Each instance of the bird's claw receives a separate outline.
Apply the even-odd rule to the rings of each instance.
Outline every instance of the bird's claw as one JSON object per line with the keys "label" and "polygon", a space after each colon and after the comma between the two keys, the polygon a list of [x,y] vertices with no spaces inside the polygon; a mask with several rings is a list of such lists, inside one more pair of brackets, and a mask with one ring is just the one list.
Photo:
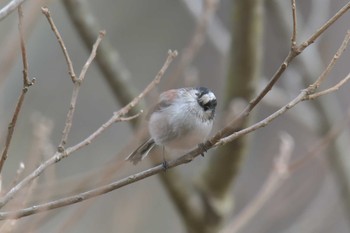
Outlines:
{"label": "bird's claw", "polygon": [[165,173],[166,171],[169,167],[168,163],[165,159],[162,163],[162,166]]}
{"label": "bird's claw", "polygon": [[204,157],[204,152],[208,152],[207,151],[207,148],[204,143],[199,143],[198,146],[200,149],[204,151],[203,153],[202,151],[201,156]]}

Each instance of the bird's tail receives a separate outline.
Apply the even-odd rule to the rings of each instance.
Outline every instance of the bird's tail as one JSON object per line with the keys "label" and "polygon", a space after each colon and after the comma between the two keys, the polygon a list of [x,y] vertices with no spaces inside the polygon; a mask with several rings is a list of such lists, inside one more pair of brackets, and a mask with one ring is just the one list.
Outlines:
{"label": "bird's tail", "polygon": [[155,143],[153,139],[151,138],[142,144],[135,150],[129,155],[127,156],[125,160],[132,162],[134,165],[136,164],[145,158],[149,153],[155,145]]}

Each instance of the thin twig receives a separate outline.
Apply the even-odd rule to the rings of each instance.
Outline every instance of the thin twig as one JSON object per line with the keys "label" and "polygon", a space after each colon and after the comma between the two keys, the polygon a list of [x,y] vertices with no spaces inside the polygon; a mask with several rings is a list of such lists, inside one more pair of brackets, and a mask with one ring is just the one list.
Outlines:
{"label": "thin twig", "polygon": [[314,43],[317,38],[335,22],[350,9],[350,2],[349,2],[344,6],[330,19],[324,24],[313,34],[304,42],[299,46],[299,51],[302,51],[311,44]]}
{"label": "thin twig", "polygon": [[350,119],[350,111],[348,111],[348,113],[345,118],[332,127],[323,137],[311,146],[306,154],[301,156],[301,158],[296,161],[295,161],[289,165],[289,169],[291,173],[296,171],[304,165],[306,164],[306,162],[318,155],[330,145],[345,129],[346,124],[349,123]]}
{"label": "thin twig", "polygon": [[188,67],[192,62],[205,40],[206,36],[207,29],[210,21],[214,15],[215,12],[219,4],[219,0],[203,0],[203,9],[201,14],[199,18],[193,35],[189,43],[182,53],[178,64],[173,73],[168,80],[167,85],[169,87],[174,87],[174,82],[178,80],[178,79]]}
{"label": "thin twig", "polygon": [[105,36],[106,32],[104,31],[100,31],[99,34],[99,36],[96,41],[93,45],[92,51],[89,58],[88,59],[84,65],[79,76],[79,80],[81,83],[85,77],[85,75],[91,63],[96,56],[96,52],[101,41],[104,36]]}
{"label": "thin twig", "polygon": [[[313,84],[315,86],[316,90],[328,76],[330,72],[333,68],[335,64],[347,47],[350,39],[350,30],[348,30],[346,36],[338,50],[327,67]],[[312,95],[308,96],[311,98]]]}
{"label": "thin twig", "polygon": [[65,125],[62,135],[60,143],[58,149],[61,153],[64,149],[64,147],[67,142],[68,136],[71,128],[76,107],[77,100],[81,84],[84,79],[86,72],[92,61],[95,57],[96,55],[96,51],[105,33],[104,31],[101,31],[93,47],[90,55],[82,69],[78,79],[75,79],[74,84],[74,86],[71,98],[70,106],[69,110],[67,114]]}
{"label": "thin twig", "polygon": [[34,77],[32,81],[29,81],[28,74],[28,63],[26,54],[26,50],[24,40],[23,30],[22,28],[23,16],[22,7],[20,6],[18,7],[19,25],[18,23],[20,38],[21,50],[23,66],[23,87],[15,108],[15,110],[11,121],[8,126],[8,131],[6,137],[5,145],[3,150],[1,154],[0,163],[0,174],[2,170],[4,163],[8,156],[8,152],[12,139],[12,138],[17,121],[19,114],[23,104],[24,99],[29,87],[34,84],[35,80],[35,78]]}
{"label": "thin twig", "polygon": [[24,84],[23,85],[24,87],[32,85],[32,84],[28,77],[28,62],[26,58],[27,58],[25,44],[24,39],[23,24],[23,14],[22,5],[19,5],[18,8],[19,22],[18,27],[20,35],[20,41],[22,57],[23,69],[23,80]]}
{"label": "thin twig", "polygon": [[256,195],[254,199],[244,208],[225,229],[223,232],[226,233],[235,233],[240,231],[258,212],[263,206],[281,186],[289,176],[289,171],[288,167],[290,159],[294,145],[294,141],[292,137],[288,134],[283,134],[281,137],[281,141],[280,150],[278,154],[275,158],[275,165],[261,189]]}
{"label": "thin twig", "polygon": [[[171,51],[169,50],[167,59],[153,81],[136,97],[127,105],[117,112],[105,123],[93,133],[85,139],[79,143],[74,146],[68,148],[64,151],[60,152],[58,151],[49,159],[44,162],[31,173],[15,186],[0,199],[0,208],[7,204],[18,192],[26,186],[33,180],[36,178],[50,166],[58,162],[62,159],[68,156],[72,153],[81,148],[89,144],[97,137],[114,123],[118,121],[124,117],[131,109],[134,106],[148,93],[159,83],[169,65],[177,55],[177,51]],[[147,175],[150,176],[156,173],[152,173]],[[128,179],[129,182],[133,180]],[[159,172],[161,170],[156,170]],[[160,166],[161,169],[163,168]]]}
{"label": "thin twig", "polygon": [[[118,50],[113,46],[108,37],[106,37],[101,45],[99,46],[98,53],[95,59],[99,68],[103,74],[102,78],[106,81],[115,98],[120,104],[120,106],[126,106],[139,92],[133,86],[131,82],[132,80],[131,74],[127,67],[120,56]],[[85,0],[63,0],[62,2],[76,30],[80,36],[86,47],[89,51],[95,40],[95,36],[98,32],[100,27],[98,20],[91,9],[89,7],[89,2]],[[129,113],[134,114],[136,113],[142,108],[135,108]],[[134,127],[136,124],[132,124]]]}
{"label": "thin twig", "polygon": [[291,0],[292,4],[292,8],[293,24],[293,28],[292,35],[291,39],[292,47],[295,47],[297,44],[296,39],[297,41],[297,22],[296,5],[295,0]]}
{"label": "thin twig", "polygon": [[[217,16],[215,14],[209,22],[208,27],[206,31],[208,39],[213,45],[216,50],[218,51],[221,56],[225,57],[230,49],[229,48],[230,41],[231,39],[230,34],[226,27],[224,25],[220,18]],[[189,1],[187,0],[183,0],[181,1],[195,21],[199,22],[202,16],[203,11],[200,6],[203,1],[201,0],[193,0]]]}
{"label": "thin twig", "polygon": [[267,94],[272,88],[279,79],[286,69],[292,60],[297,56],[307,47],[311,44],[326,30],[350,9],[350,1],[342,8],[331,18],[322,26],[315,32],[311,35],[309,39],[294,48],[292,46],[289,53],[277,70],[273,76],[264,88],[255,98],[251,100],[246,108],[234,119],[232,121],[229,126],[224,128],[221,132],[217,134],[217,137],[212,141],[219,141],[222,137],[222,135],[226,136],[232,134],[235,130],[238,123],[242,121],[242,119],[249,115],[250,113],[257,105]]}
{"label": "thin twig", "polygon": [[281,108],[263,120],[254,124],[251,126],[239,131],[232,133],[231,135],[224,138],[220,138],[219,132],[216,136],[219,138],[216,142],[216,138],[214,135],[216,146],[223,145],[234,140],[239,137],[248,133],[254,131],[259,128],[264,127],[277,117],[279,116],[302,101],[310,99],[308,96],[315,92],[315,90],[320,86],[316,84],[325,79],[327,74],[332,70],[334,66],[334,62],[342,55],[345,50],[349,40],[350,40],[349,33],[347,33],[341,45],[334,56],[330,62],[327,66],[325,70],[316,81],[307,88],[301,91],[301,93],[295,98],[286,105]]}
{"label": "thin twig", "polygon": [[342,86],[347,83],[350,79],[350,72],[348,75],[335,85],[323,91],[321,91],[319,92],[308,96],[307,98],[311,100],[327,94],[329,94],[336,91]]}
{"label": "thin twig", "polygon": [[26,0],[13,0],[10,2],[5,6],[1,9],[0,10],[0,21],[7,17],[8,15],[18,8],[18,6],[19,6]]}
{"label": "thin twig", "polygon": [[71,78],[73,83],[76,81],[76,77],[73,66],[72,62],[68,53],[67,49],[61,36],[51,16],[50,12],[47,7],[42,7],[41,9],[43,14],[45,15],[51,27],[51,28],[55,35],[63,52],[65,58],[67,63],[68,68],[68,72]]}
{"label": "thin twig", "polygon": [[[18,28],[11,26],[11,31],[1,34],[4,36],[0,44],[0,84],[8,78],[9,78],[9,74],[12,70],[12,68],[17,61],[18,55],[17,51],[19,47]],[[25,35],[28,36],[36,30],[31,30],[36,24],[38,17],[37,9],[47,0],[39,0],[35,1],[32,1],[31,4],[27,4],[27,6],[25,9],[26,15],[26,19],[23,23],[23,30]]]}

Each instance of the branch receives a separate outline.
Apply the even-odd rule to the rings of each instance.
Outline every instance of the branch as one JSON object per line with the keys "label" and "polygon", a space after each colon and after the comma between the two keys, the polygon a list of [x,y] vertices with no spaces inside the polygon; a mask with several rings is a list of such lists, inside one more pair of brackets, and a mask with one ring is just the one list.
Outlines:
{"label": "branch", "polygon": [[78,79],[74,79],[74,86],[71,99],[70,106],[69,110],[67,114],[65,125],[60,143],[58,147],[58,151],[63,151],[68,138],[68,135],[70,131],[72,124],[78,96],[81,85],[85,77],[86,72],[96,54],[96,51],[105,33],[104,31],[101,31],[93,47],[90,55],[88,59],[82,69]]}
{"label": "branch", "polygon": [[[93,133],[85,139],[79,143],[73,146],[68,148],[64,151],[58,151],[49,159],[44,162],[37,168],[20,182],[15,186],[0,199],[0,208],[7,204],[18,192],[26,186],[32,181],[36,178],[49,167],[54,164],[58,162],[62,159],[68,156],[77,150],[89,144],[97,137],[102,133],[114,123],[123,120],[125,115],[147,94],[159,83],[169,65],[177,55],[177,51],[171,51],[169,50],[167,59],[162,67],[152,82],[136,97],[127,105],[117,112],[105,123]],[[132,181],[130,178],[127,180]],[[159,167],[162,168],[162,166]]]}
{"label": "branch", "polygon": [[35,80],[35,78],[34,77],[32,81],[29,81],[28,74],[28,63],[26,54],[26,50],[24,41],[24,37],[22,28],[23,16],[22,7],[20,6],[18,7],[19,25],[20,39],[23,68],[23,86],[22,91],[17,102],[14,113],[12,117],[12,119],[8,126],[8,131],[6,137],[5,145],[3,150],[1,154],[0,163],[0,174],[2,170],[4,163],[8,156],[8,152],[12,139],[12,138],[17,121],[18,117],[24,101],[24,99],[29,87],[34,84]]}
{"label": "branch", "polygon": [[[225,57],[229,50],[231,37],[230,39],[230,34],[224,25],[219,17],[215,15],[214,14],[212,18],[208,23],[208,27],[206,30],[207,35],[208,39],[213,45],[219,53],[221,56]],[[202,11],[201,7],[200,7],[203,1],[201,0],[190,0],[192,1],[185,0],[180,1],[186,6],[186,8],[195,21],[199,22],[202,17]]]}
{"label": "branch", "polygon": [[[316,81],[307,88],[301,91],[301,93],[295,98],[286,105],[275,112],[268,117],[261,121],[251,126],[239,131],[233,133],[229,136],[216,140],[215,136],[214,138],[216,146],[225,144],[241,136],[250,132],[254,131],[259,128],[264,127],[277,117],[287,111],[294,106],[304,100],[308,100],[310,95],[315,92],[318,87],[319,80],[324,80],[325,76],[324,75],[329,73],[333,69],[334,65],[334,61],[340,58],[349,42],[350,38],[349,33],[347,33],[341,45],[334,56],[331,60],[326,69],[322,73]],[[220,137],[220,131],[217,135]]]}
{"label": "branch", "polygon": [[[327,67],[318,78],[313,85],[316,87],[314,88],[319,88],[319,87],[324,81],[328,76],[330,72],[333,68],[335,64],[347,47],[350,39],[350,30],[348,30],[346,36],[343,41],[340,47],[330,62]],[[310,95],[309,98],[312,98],[313,95]]]}
{"label": "branch", "polygon": [[292,47],[295,47],[297,44],[296,39],[297,41],[297,22],[296,5],[295,0],[291,0],[292,6],[292,10],[293,24],[293,28],[292,35],[291,39]]}
{"label": "branch", "polygon": [[350,72],[346,77],[339,82],[333,86],[323,91],[321,91],[319,92],[308,96],[308,99],[312,100],[319,97],[324,95],[329,94],[336,91],[345,84],[349,81],[350,77]]}
{"label": "branch", "polygon": [[[330,19],[322,26],[315,32],[311,35],[309,39],[294,48],[291,46],[291,50],[287,56],[284,61],[277,70],[269,82],[263,90],[255,97],[238,117],[230,124],[235,126],[237,122],[239,122],[250,113],[267,93],[271,90],[274,85],[279,79],[292,60],[302,52],[306,48],[311,44],[315,42],[316,38],[317,40],[321,34],[326,30],[350,9],[350,1],[342,8]],[[225,133],[229,133],[234,131],[234,127],[228,132],[222,132]]]}
{"label": "branch", "polygon": [[321,152],[328,148],[331,143],[346,129],[346,125],[349,123],[350,119],[350,110],[348,110],[348,113],[344,119],[333,126],[326,134],[309,148],[307,153],[304,155],[300,156],[301,158],[295,161],[289,165],[289,169],[291,173],[295,172],[309,161],[314,157],[321,154]]}
{"label": "branch", "polygon": [[25,0],[13,0],[6,5],[6,6],[1,9],[0,10],[0,21],[1,21],[5,18],[20,6]]}
{"label": "branch", "polygon": [[[138,93],[133,87],[130,82],[131,80],[131,74],[120,57],[118,52],[111,44],[107,37],[100,46],[96,58],[97,63],[108,85],[111,89],[114,95],[119,102],[121,106],[127,105]],[[86,0],[62,0],[63,4],[77,31],[88,49],[91,47],[94,42],[96,34],[100,28],[96,18],[89,8]],[[139,110],[135,109],[131,114],[136,114]]]}
{"label": "branch", "polygon": [[72,62],[68,53],[67,49],[61,36],[51,16],[50,12],[47,7],[42,7],[41,9],[43,14],[45,15],[51,27],[51,28],[55,35],[61,48],[67,63],[68,68],[68,72],[71,77],[73,83],[77,82],[76,81],[76,77],[73,66]]}
{"label": "branch", "polygon": [[179,77],[181,77],[183,73],[188,67],[192,62],[205,40],[209,22],[212,18],[219,4],[219,0],[202,0],[203,9],[196,25],[195,30],[189,43],[182,53],[178,64],[173,73],[168,80],[167,87],[173,87],[175,82],[178,82]]}
{"label": "branch", "polygon": [[280,150],[278,154],[275,158],[275,165],[261,189],[256,195],[254,199],[246,206],[244,208],[225,229],[222,233],[235,233],[240,231],[258,212],[263,206],[281,186],[289,176],[289,163],[292,152],[294,145],[294,141],[292,137],[288,134],[282,134],[281,141]]}

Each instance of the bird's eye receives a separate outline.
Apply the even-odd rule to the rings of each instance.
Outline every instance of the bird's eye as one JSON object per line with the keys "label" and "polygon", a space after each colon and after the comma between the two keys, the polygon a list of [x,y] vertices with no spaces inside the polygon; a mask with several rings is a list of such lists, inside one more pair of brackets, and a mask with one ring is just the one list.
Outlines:
{"label": "bird's eye", "polygon": [[210,110],[211,109],[215,109],[217,104],[217,103],[216,99],[212,99],[212,100],[207,101],[204,103],[203,101],[199,101],[200,106],[204,109],[204,111]]}

